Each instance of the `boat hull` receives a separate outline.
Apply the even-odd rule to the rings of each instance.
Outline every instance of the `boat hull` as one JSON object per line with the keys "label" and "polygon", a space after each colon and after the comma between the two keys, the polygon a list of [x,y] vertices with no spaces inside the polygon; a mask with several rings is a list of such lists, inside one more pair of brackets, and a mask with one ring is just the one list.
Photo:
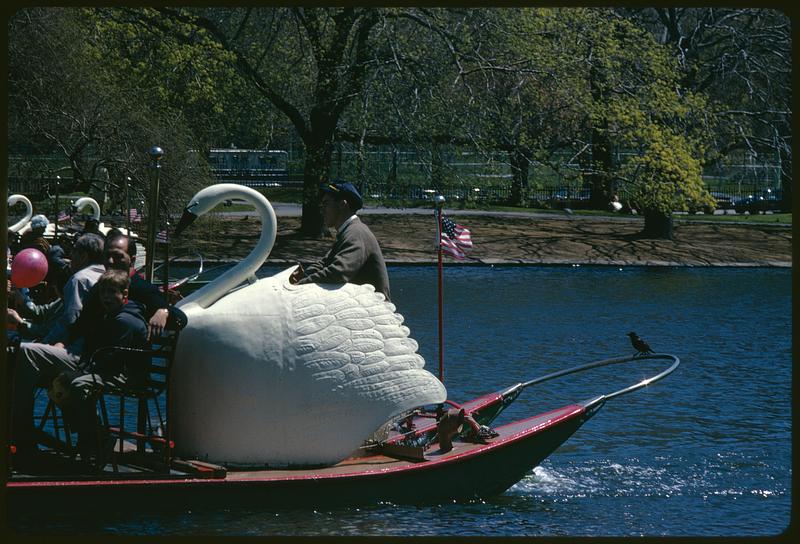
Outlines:
{"label": "boat hull", "polygon": [[135,508],[180,509],[223,506],[301,507],[331,505],[361,505],[388,502],[399,504],[419,504],[469,500],[500,494],[519,481],[574,433],[594,414],[599,406],[590,408],[576,404],[523,420],[496,427],[498,436],[484,444],[456,441],[452,451],[442,453],[434,443],[425,453],[424,460],[414,461],[378,455],[351,458],[330,467],[310,469],[228,471],[223,478],[199,478],[171,475],[150,475],[126,479],[122,474],[110,479],[46,480],[11,481],[7,483],[7,495],[10,514],[35,507],[39,512],[47,502],[62,510],[67,506],[74,505],[84,511],[89,503],[94,508]]}

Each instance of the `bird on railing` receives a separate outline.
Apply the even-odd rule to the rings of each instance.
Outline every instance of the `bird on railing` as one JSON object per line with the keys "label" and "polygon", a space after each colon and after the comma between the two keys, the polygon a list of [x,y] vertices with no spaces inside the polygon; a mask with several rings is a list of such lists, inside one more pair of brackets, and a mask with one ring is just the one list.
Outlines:
{"label": "bird on railing", "polygon": [[646,341],[641,338],[634,332],[629,332],[627,335],[630,339],[631,344],[637,351],[634,356],[640,356],[654,353],[652,349]]}

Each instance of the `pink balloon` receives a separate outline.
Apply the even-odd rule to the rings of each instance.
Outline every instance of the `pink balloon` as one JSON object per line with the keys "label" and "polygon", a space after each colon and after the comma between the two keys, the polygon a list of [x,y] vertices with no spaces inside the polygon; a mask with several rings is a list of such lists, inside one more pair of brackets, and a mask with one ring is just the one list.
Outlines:
{"label": "pink balloon", "polygon": [[32,287],[43,281],[46,276],[48,269],[47,257],[40,250],[33,248],[26,248],[15,255],[11,264],[11,278],[13,286],[21,288]]}

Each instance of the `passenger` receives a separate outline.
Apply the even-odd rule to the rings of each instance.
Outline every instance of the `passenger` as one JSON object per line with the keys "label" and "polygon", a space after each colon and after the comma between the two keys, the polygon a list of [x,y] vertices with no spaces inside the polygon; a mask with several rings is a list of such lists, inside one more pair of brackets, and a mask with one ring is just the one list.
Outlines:
{"label": "passenger", "polygon": [[8,323],[13,325],[22,338],[29,341],[42,339],[52,328],[63,312],[63,299],[59,296],[49,302],[38,304],[31,298],[29,289],[23,288],[14,288],[9,293],[9,301],[13,303],[14,308],[8,307]]}
{"label": "passenger", "polygon": [[10,264],[12,254],[13,255],[17,254],[19,250],[20,237],[18,233],[9,229],[7,232],[7,259]]}
{"label": "passenger", "polygon": [[67,339],[70,328],[77,320],[90,289],[105,270],[102,265],[103,259],[103,238],[95,234],[84,234],[75,242],[70,261],[70,268],[72,274],[64,286],[62,297],[64,301],[64,308],[61,315],[56,321],[52,328],[41,341],[46,344],[64,343]]}
{"label": "passenger", "polygon": [[29,288],[14,288],[9,290],[8,322],[22,339],[28,341],[41,341],[54,326],[56,322],[62,315],[64,307],[62,293],[69,276],[70,265],[69,260],[64,257],[64,251],[60,245],[52,245],[47,257],[48,263],[48,269],[45,282],[38,287],[47,286],[42,294],[41,289],[36,297]]}
{"label": "passenger", "polygon": [[82,234],[90,233],[99,235],[103,236],[102,232],[99,229],[99,220],[92,218],[90,218],[85,221],[84,227],[82,231]]}
{"label": "passenger", "polygon": [[105,271],[102,265],[103,257],[103,238],[95,234],[84,234],[76,242],[71,254],[70,267],[72,274],[64,286],[62,295],[63,301],[63,308],[61,316],[56,320],[53,327],[41,341],[46,344],[62,344],[66,341],[69,329],[76,321],[89,291],[103,272]]}
{"label": "passenger", "polygon": [[[156,337],[162,334],[169,321],[172,328],[179,328],[184,326],[186,322],[186,316],[181,310],[169,305],[160,290],[154,285],[135,272],[133,265],[135,261],[136,251],[135,240],[121,233],[110,233],[104,245],[103,262],[106,270],[116,269],[128,272],[130,279],[129,299],[142,307],[142,313],[148,322],[148,329],[149,337]],[[85,310],[88,316],[96,315],[100,311],[97,293],[91,292],[88,297]]]}
{"label": "passenger", "polygon": [[65,249],[59,244],[53,244],[47,256],[48,264],[48,271],[45,280],[49,284],[55,287],[58,292],[63,292],[64,287],[70,275],[70,261],[66,256]]}
{"label": "passenger", "polygon": [[[90,325],[82,329],[85,334],[85,341],[82,351],[81,361],[84,367],[93,356],[97,374],[80,373],[69,382],[71,393],[78,394],[77,401],[84,401],[103,384],[103,380],[127,381],[131,377],[143,377],[139,371],[146,369],[145,364],[137,368],[129,366],[129,362],[139,362],[139,359],[127,360],[121,353],[110,350],[105,354],[97,354],[99,348],[114,346],[134,348],[145,348],[147,340],[147,324],[141,312],[141,306],[129,299],[130,279],[126,271],[111,269],[102,274],[95,287],[102,311]],[[72,377],[69,372],[65,375]]]}
{"label": "passenger", "polygon": [[49,223],[48,219],[43,215],[39,214],[32,217],[30,224],[32,228],[23,234],[20,240],[19,246],[19,250],[29,248],[33,248],[37,249],[47,256],[50,250],[50,245],[44,236],[45,231]]}
{"label": "passenger", "polygon": [[103,311],[91,325],[81,329],[86,334],[65,346],[29,343],[22,343],[14,370],[14,391],[12,417],[12,440],[17,449],[14,461],[15,466],[20,467],[35,463],[38,451],[33,428],[34,391],[36,387],[60,386],[68,392],[67,398],[61,398],[65,414],[79,434],[78,450],[85,461],[95,450],[97,444],[95,404],[84,402],[97,387],[102,387],[104,379],[119,379],[120,372],[133,370],[128,361],[117,353],[109,353],[107,358],[99,358],[99,374],[88,374],[86,364],[98,348],[109,346],[145,347],[148,327],[141,313],[139,305],[128,301],[128,274],[122,271],[112,270],[102,274],[97,282]]}
{"label": "passenger", "polygon": [[323,185],[320,189],[323,193],[321,203],[324,225],[328,228],[337,228],[337,235],[335,243],[323,259],[304,267],[301,263],[290,277],[290,282],[298,284],[315,283],[339,283],[370,284],[374,286],[376,291],[384,294],[386,301],[390,300],[390,291],[388,275],[384,259],[378,241],[368,227],[360,221],[356,214],[363,204],[362,198],[351,183],[330,183]]}

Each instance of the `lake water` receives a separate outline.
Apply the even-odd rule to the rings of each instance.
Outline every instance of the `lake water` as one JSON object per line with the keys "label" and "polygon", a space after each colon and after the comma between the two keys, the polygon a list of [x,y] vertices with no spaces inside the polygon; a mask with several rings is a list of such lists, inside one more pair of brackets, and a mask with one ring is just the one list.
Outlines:
{"label": "lake water", "polygon": [[[792,380],[791,271],[775,269],[635,268],[584,267],[450,267],[445,269],[445,381],[450,398],[458,402],[576,364],[633,353],[625,333],[634,330],[658,352],[676,353],[683,363],[672,375],[652,386],[612,400],[549,458],[503,495],[488,500],[420,507],[388,504],[318,510],[268,510],[258,507],[147,514],[124,512],[99,520],[89,512],[81,519],[60,519],[56,512],[40,513],[28,520],[11,520],[21,532],[197,535],[506,536],[762,536],[778,534],[788,527],[791,510],[791,384]],[[497,420],[498,424],[627,386],[650,374],[634,363],[602,368],[530,388]],[[392,295],[432,373],[438,368],[436,270],[431,267],[391,267]]]}

